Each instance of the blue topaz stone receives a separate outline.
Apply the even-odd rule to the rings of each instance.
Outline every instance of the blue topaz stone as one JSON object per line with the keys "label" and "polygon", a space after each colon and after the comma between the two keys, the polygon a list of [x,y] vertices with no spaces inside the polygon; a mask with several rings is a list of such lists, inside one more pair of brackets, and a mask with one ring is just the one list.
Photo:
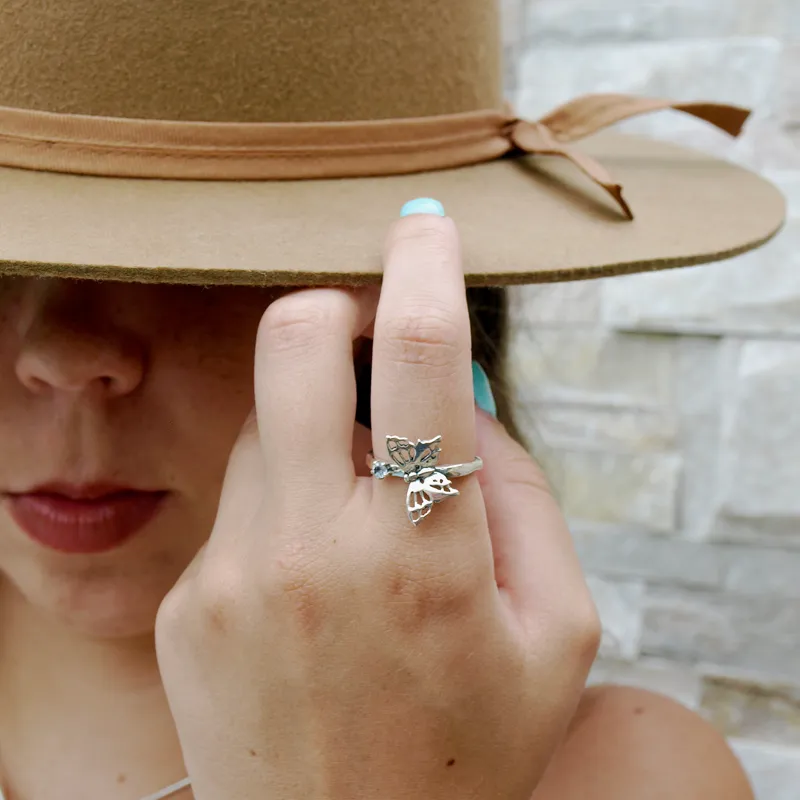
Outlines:
{"label": "blue topaz stone", "polygon": [[385,478],[390,472],[389,465],[385,463],[381,462],[375,462],[372,467],[372,472],[373,476],[379,479]]}

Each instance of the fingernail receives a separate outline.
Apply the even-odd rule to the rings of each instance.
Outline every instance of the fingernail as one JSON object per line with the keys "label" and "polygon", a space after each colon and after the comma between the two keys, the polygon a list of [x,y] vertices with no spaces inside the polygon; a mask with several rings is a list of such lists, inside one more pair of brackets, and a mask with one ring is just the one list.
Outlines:
{"label": "fingernail", "polygon": [[497,418],[497,409],[487,374],[482,367],[477,361],[473,360],[472,362],[473,384],[475,401],[479,408]]}
{"label": "fingernail", "polygon": [[417,198],[406,203],[402,208],[400,214],[401,217],[417,214],[432,214],[444,217],[445,213],[443,206],[439,201],[431,198]]}

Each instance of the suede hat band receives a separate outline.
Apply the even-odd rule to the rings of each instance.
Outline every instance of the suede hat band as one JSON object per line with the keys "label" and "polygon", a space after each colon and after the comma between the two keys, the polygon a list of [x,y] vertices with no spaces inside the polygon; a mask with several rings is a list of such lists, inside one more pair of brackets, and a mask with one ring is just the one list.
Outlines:
{"label": "suede hat band", "polygon": [[622,189],[599,162],[568,144],[635,115],[671,108],[705,120],[733,136],[738,136],[750,111],[726,104],[674,102],[621,95],[587,95],[559,108],[534,123],[521,120],[511,114],[492,110],[426,117],[351,122],[279,123],[202,122],[99,117],[0,107],[0,165],[55,172],[123,177],[217,180],[292,180],[395,175],[470,165],[492,160],[515,149],[528,154],[565,156],[612,196],[630,220],[634,215],[622,194]]}

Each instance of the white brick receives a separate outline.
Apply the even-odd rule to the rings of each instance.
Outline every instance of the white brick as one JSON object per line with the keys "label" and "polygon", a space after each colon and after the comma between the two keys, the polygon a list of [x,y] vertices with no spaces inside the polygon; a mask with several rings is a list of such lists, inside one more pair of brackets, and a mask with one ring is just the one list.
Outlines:
{"label": "white brick", "polygon": [[724,585],[727,590],[742,595],[761,595],[790,597],[800,599],[800,552],[788,552],[784,549],[774,548],[760,548],[752,546],[729,546],[724,549],[725,565],[725,576]]}
{"label": "white brick", "polygon": [[514,103],[515,99],[514,95],[518,82],[518,70],[521,44],[523,40],[524,26],[524,0],[501,0],[501,18],[503,43],[504,73],[504,86],[506,97]]}
{"label": "white brick", "polygon": [[800,783],[800,748],[789,747],[737,739],[729,740],[737,755],[742,762],[751,780],[758,800],[797,800]]}
{"label": "white brick", "polygon": [[[591,45],[550,47],[532,44],[524,54],[520,66],[520,93],[518,97],[518,111],[525,116],[538,117],[580,94],[594,92],[618,92],[670,98],[683,101],[702,100],[733,103],[757,109],[763,114],[773,111],[777,100],[780,63],[782,48],[777,39],[750,38],[620,44],[616,43]],[[729,142],[728,137],[703,123],[676,112],[659,112],[626,124],[627,129],[682,137],[688,131],[698,143],[703,137],[709,145]]]}
{"label": "white brick", "polygon": [[501,0],[500,5],[503,39],[505,46],[514,45],[521,40],[524,29],[525,11],[523,0]]}
{"label": "white brick", "polygon": [[548,446],[567,449],[637,453],[660,452],[671,448],[675,442],[677,421],[675,415],[662,410],[620,410],[612,408],[598,408],[580,404],[575,406],[553,405],[534,403],[523,407],[515,413],[519,423],[525,427],[533,427]]}
{"label": "white brick", "polygon": [[566,330],[520,329],[514,335],[510,356],[510,367],[514,385],[522,401],[580,404],[611,408],[651,410],[670,406],[674,388],[674,342],[669,338],[644,335],[621,335],[601,330]]}
{"label": "white brick", "polygon": [[603,282],[602,314],[606,324],[619,330],[720,334],[774,335],[800,337],[800,219],[790,221],[782,232],[764,247],[729,261],[685,269],[618,277]]}
{"label": "white brick", "polygon": [[509,301],[512,326],[524,328],[547,326],[593,326],[600,320],[600,297],[602,282],[594,280],[515,287],[509,288]]}
{"label": "white brick", "polygon": [[642,600],[644,585],[641,581],[621,582],[613,582],[601,579],[595,576],[588,576],[587,582],[598,610],[602,625],[602,639],[599,653],[602,658],[612,657],[628,661],[634,661],[639,653],[642,625]]}
{"label": "white brick", "polygon": [[785,25],[784,32],[785,38],[790,42],[795,44],[800,43],[800,5],[794,0],[779,0],[782,4],[785,10],[785,17],[784,21]]}
{"label": "white brick", "polygon": [[704,679],[700,709],[705,717],[725,736],[756,740],[800,747],[800,687],[787,685],[757,683],[727,678],[708,677]]}
{"label": "white brick", "polygon": [[[798,30],[797,40],[786,45],[781,62],[781,79],[780,83],[779,112],[781,120],[790,125],[800,126],[800,30]],[[800,10],[795,11],[798,28],[800,28]],[[800,8],[795,2],[795,8]]]}
{"label": "white brick", "polygon": [[686,662],[707,664],[712,668],[732,668],[767,677],[776,682],[794,683],[800,673],[800,601],[779,597],[738,597],[717,592],[684,590],[665,587],[648,587],[644,600],[645,609],[641,648],[644,654]]}
{"label": "white brick", "polygon": [[590,41],[599,39],[628,40],[694,37],[710,37],[736,33],[740,26],[741,10],[737,0],[626,0],[532,0],[528,7],[528,35],[533,39],[549,39]]}
{"label": "white brick", "polygon": [[800,416],[797,412],[800,393],[800,342],[747,341],[742,344],[736,384],[732,389],[723,415],[722,442],[717,502],[718,514],[712,533],[713,538],[740,538],[743,525],[735,526],[737,520],[752,527],[754,537],[761,530],[774,536],[782,534],[795,539],[800,533],[800,461],[791,454],[800,452]]}
{"label": "white brick", "polygon": [[553,481],[565,514],[572,525],[580,527],[582,523],[596,523],[623,527],[634,526],[657,533],[672,533],[675,529],[681,459],[677,454],[665,453],[661,454],[633,455],[571,451],[560,451],[548,466],[548,473]]}
{"label": "white brick", "polygon": [[[754,171],[762,173],[767,170],[800,170],[800,150],[790,131],[782,125],[780,117],[784,112],[784,98],[780,93],[776,101],[777,111],[767,114],[759,112],[753,115],[746,125],[744,131],[736,141],[729,139],[720,143],[723,149],[721,153],[734,161]],[[690,146],[705,147],[705,141],[699,138],[695,140],[691,131],[687,129],[686,135],[669,137],[674,140],[681,141]]]}
{"label": "white brick", "polygon": [[701,540],[707,536],[717,510],[714,501],[718,476],[720,432],[720,411],[738,366],[739,352],[738,343],[714,338],[680,336],[678,340],[677,405],[679,428],[676,445],[684,458],[684,467],[679,525],[682,535],[693,540]]}
{"label": "white brick", "polygon": [[739,32],[745,34],[768,34],[791,40],[794,28],[795,35],[800,35],[800,29],[796,28],[795,23],[800,23],[800,14],[795,13],[797,5],[795,0],[732,0],[739,4],[742,11],[739,23]]}
{"label": "white brick", "polygon": [[721,588],[729,563],[727,552],[723,548],[665,537],[648,536],[641,533],[605,533],[589,532],[573,529],[573,539],[584,569],[591,573],[613,578],[635,579],[640,578],[652,583],[675,584],[692,587]]}
{"label": "white brick", "polygon": [[753,517],[731,516],[721,514],[714,519],[705,538],[711,541],[743,543],[760,545],[782,549],[788,552],[800,551],[800,526],[795,518],[773,517]]}

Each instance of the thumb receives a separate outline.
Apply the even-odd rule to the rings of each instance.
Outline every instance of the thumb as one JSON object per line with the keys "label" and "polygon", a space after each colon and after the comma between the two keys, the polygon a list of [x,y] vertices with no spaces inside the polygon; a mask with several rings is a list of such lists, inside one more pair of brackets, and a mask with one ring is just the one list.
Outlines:
{"label": "thumb", "polygon": [[510,436],[501,423],[480,409],[476,409],[478,453],[484,460],[484,468],[477,473],[483,493],[494,556],[496,583],[519,616],[526,619],[541,618],[542,614],[557,613],[573,600],[580,603],[588,592],[568,528],[541,469],[524,447]]}

